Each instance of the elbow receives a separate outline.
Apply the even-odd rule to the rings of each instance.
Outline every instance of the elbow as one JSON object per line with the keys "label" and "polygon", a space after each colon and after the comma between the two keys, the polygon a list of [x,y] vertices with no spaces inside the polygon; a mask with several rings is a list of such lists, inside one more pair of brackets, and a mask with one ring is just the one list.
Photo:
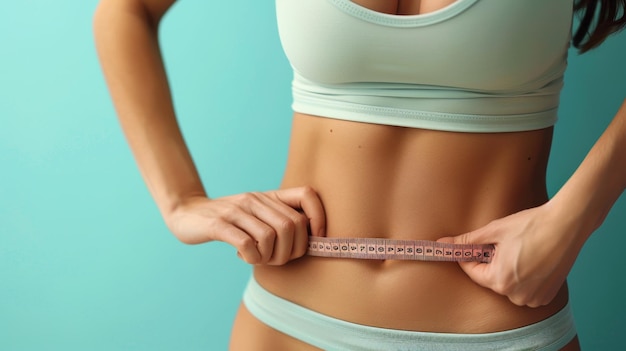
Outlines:
{"label": "elbow", "polygon": [[148,26],[157,29],[161,17],[155,17],[155,14],[146,6],[142,0],[126,0],[122,1],[116,0],[100,0],[93,14],[92,21],[92,27],[96,40],[101,34],[111,30],[120,25],[128,20],[138,20]]}
{"label": "elbow", "polygon": [[156,31],[162,18],[168,10],[172,7],[176,0],[149,1],[141,0],[100,0],[93,15],[93,25],[94,31],[99,32],[116,24],[122,18],[129,16],[139,20]]}
{"label": "elbow", "polygon": [[154,18],[143,0],[100,0],[93,14],[92,21],[92,30],[95,46],[99,55],[106,53],[112,52],[110,45],[116,45],[121,41],[127,40],[129,34],[145,30],[153,36],[157,37],[158,25],[159,20]]}
{"label": "elbow", "polygon": [[114,19],[119,18],[120,5],[116,1],[100,0],[92,16],[92,29],[96,45],[101,42],[107,31],[111,31],[118,22]]}
{"label": "elbow", "polygon": [[108,26],[115,25],[115,18],[118,17],[120,9],[122,5],[119,2],[107,0],[100,0],[97,5],[92,17],[92,28],[95,34],[102,31]]}
{"label": "elbow", "polygon": [[104,22],[103,16],[104,17],[107,10],[106,8],[107,6],[107,2],[103,0],[99,2],[93,14],[92,19],[92,29],[94,36],[97,41],[98,35],[102,27],[102,23]]}

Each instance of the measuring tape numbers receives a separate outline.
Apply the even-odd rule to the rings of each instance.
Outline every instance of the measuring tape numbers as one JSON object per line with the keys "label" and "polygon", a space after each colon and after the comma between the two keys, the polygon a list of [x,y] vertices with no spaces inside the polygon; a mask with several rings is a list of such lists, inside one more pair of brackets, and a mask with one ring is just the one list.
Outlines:
{"label": "measuring tape numbers", "polygon": [[442,243],[428,240],[406,240],[371,238],[338,238],[314,237],[310,236],[307,254],[311,256],[324,257],[384,260],[446,261],[474,261],[484,263],[489,263],[496,252],[493,245],[463,244]]}

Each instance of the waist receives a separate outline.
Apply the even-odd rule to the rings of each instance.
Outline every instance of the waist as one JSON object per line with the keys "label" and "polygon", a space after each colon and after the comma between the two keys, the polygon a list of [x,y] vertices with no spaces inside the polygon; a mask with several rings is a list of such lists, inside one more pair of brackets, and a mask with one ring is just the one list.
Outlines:
{"label": "waist", "polygon": [[442,236],[453,235],[480,227],[497,218],[544,203],[547,199],[545,178],[552,133],[552,128],[529,132],[486,134],[444,132],[342,121],[295,114],[289,157],[282,187],[310,185],[318,192],[327,213],[327,236],[434,240]]}
{"label": "waist", "polygon": [[[551,129],[528,132],[499,134],[451,133],[367,124],[295,115],[289,157],[282,187],[310,185],[318,192],[326,212],[328,237],[362,237],[421,240],[434,240],[476,229],[495,219],[546,202],[545,174],[551,139]],[[306,256],[282,267],[255,266],[255,277],[270,291],[293,302],[340,319],[387,328],[447,332],[487,332],[514,328],[540,320],[552,314],[562,307],[568,297],[564,289],[552,305],[537,309],[522,308],[514,305],[505,298],[475,284],[453,262],[383,261],[311,257]]]}

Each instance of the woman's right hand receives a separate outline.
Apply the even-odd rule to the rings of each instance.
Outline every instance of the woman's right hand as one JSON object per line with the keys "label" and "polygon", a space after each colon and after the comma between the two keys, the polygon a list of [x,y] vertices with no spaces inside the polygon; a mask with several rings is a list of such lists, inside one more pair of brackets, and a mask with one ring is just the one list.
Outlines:
{"label": "woman's right hand", "polygon": [[320,198],[312,187],[299,187],[265,192],[246,193],[214,199],[210,199],[205,196],[195,196],[187,198],[177,206],[165,220],[170,229],[178,239],[187,244],[197,244],[216,240],[225,242],[236,248],[241,259],[251,264],[281,265],[304,255],[307,251],[309,231],[312,236],[325,236],[325,212]]}

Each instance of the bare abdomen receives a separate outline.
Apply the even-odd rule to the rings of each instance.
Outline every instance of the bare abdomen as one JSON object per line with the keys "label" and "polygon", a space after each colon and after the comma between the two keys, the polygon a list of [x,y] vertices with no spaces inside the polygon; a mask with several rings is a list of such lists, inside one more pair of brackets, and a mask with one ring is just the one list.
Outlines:
{"label": "bare abdomen", "polygon": [[[551,129],[520,133],[480,134],[442,132],[357,123],[296,114],[287,167],[282,187],[311,186],[318,192],[324,204],[327,218],[327,237],[364,237],[435,240],[441,237],[456,235],[481,227],[493,220],[521,210],[539,205],[546,201],[545,174],[552,134]],[[551,305],[536,309],[516,307],[505,298],[475,284],[453,263],[431,262],[378,261],[305,257],[280,267],[259,266],[254,269],[259,283],[277,295],[324,314],[357,323],[397,329],[464,333],[487,332],[514,328],[543,319],[559,310],[566,301],[565,289]]]}

